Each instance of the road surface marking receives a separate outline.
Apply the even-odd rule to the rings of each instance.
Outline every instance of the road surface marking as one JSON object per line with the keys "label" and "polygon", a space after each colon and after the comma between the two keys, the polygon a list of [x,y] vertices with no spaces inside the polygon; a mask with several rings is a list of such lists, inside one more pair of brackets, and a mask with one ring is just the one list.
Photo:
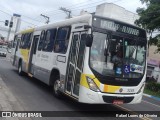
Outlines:
{"label": "road surface marking", "polygon": [[143,102],[148,103],[157,107],[160,107],[160,106],[147,101],[143,100],[142,99]]}
{"label": "road surface marking", "polygon": [[[123,110],[128,112],[132,114],[138,115],[138,113],[132,111],[124,107],[118,105],[114,105],[122,109]],[[139,119],[146,120],[153,120],[147,117],[140,118],[139,116]]]}

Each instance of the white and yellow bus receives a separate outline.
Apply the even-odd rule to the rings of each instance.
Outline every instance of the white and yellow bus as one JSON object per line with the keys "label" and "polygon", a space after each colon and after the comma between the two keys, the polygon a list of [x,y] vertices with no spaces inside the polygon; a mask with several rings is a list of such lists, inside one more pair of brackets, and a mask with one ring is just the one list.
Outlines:
{"label": "white and yellow bus", "polygon": [[55,96],[59,97],[62,93],[67,95],[82,103],[99,104],[122,104],[124,103],[133,104],[141,102],[146,76],[146,56],[147,42],[145,30],[129,24],[112,19],[94,15],[92,14],[87,14],[76,17],[59,22],[27,30],[20,32],[15,35],[14,44],[15,47],[12,52],[12,64],[17,67],[19,75],[25,72],[30,76],[34,77],[45,83],[53,88],[53,92]]}

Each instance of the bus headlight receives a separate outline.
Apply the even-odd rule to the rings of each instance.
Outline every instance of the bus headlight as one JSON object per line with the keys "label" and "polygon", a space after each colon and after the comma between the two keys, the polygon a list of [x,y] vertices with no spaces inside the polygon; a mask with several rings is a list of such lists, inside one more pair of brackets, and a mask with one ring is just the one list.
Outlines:
{"label": "bus headlight", "polygon": [[96,91],[94,92],[99,92],[100,91],[96,84],[95,83],[91,78],[87,77],[86,77],[88,84],[91,90]]}

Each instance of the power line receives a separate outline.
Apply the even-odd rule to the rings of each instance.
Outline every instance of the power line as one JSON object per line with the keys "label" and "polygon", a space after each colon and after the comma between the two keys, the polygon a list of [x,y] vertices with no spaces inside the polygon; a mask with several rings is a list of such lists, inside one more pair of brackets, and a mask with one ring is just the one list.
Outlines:
{"label": "power line", "polygon": [[[101,2],[106,1],[110,2],[107,0],[101,0],[103,1],[94,2],[84,5],[79,6],[81,4],[85,4],[87,1],[86,2],[82,2],[77,4],[73,4],[67,7],[73,8],[74,9],[70,9],[75,11],[76,10],[81,10],[76,8],[87,9],[85,8],[80,8],[82,7],[94,4],[99,3],[103,3]],[[51,15],[55,15],[59,14],[57,15],[61,14],[61,10],[60,12],[59,9],[55,9],[54,11],[44,12],[48,15],[49,15],[50,12],[55,12]],[[117,1],[112,1],[114,2],[118,2],[122,0],[115,0]],[[77,6],[78,5],[78,7],[75,8],[76,5]],[[94,1],[92,0],[87,0],[90,1]],[[90,8],[92,7],[88,7],[86,8]],[[93,7],[95,7],[94,5]],[[96,4],[96,6],[97,6],[97,5]],[[47,14],[47,13],[48,13],[49,14]],[[73,6],[74,6],[74,7],[73,7]]]}
{"label": "power line", "polygon": [[0,11],[10,16],[12,16],[12,15],[8,13],[1,10]]}
{"label": "power line", "polygon": [[[70,7],[74,9],[70,9],[76,11],[74,10],[87,9],[82,7],[87,6],[88,6],[98,3],[102,3],[104,1],[109,1],[107,0],[101,0],[103,1],[94,2],[84,5],[83,5],[76,7],[75,8],[76,5],[73,6],[75,7]],[[56,11],[59,11],[57,10],[56,9],[55,12],[57,13],[51,14],[53,15],[60,14],[60,12],[57,12]],[[114,1],[113,2],[113,3],[118,2],[123,0],[116,0]],[[94,6],[93,7],[98,6],[96,5]],[[87,8],[91,8],[91,7],[87,7]],[[54,12],[54,11],[52,11],[49,12]],[[81,9],[76,9],[79,8]],[[83,1],[83,3],[84,3],[84,2]],[[86,2],[85,1],[85,3],[86,3]],[[78,3],[78,5],[79,5],[79,4]]]}
{"label": "power line", "polygon": [[[86,5],[77,7],[70,10],[74,10],[80,7],[80,8],[86,6],[91,5],[97,3],[101,3],[105,0],[101,0],[103,1],[95,2],[91,4]],[[123,1],[121,0],[116,0],[112,2],[116,3],[115,2]],[[88,6],[87,8],[89,8]],[[97,7],[97,4],[96,5]],[[95,7],[95,6],[94,5],[94,7]]]}
{"label": "power line", "polygon": [[31,20],[42,23],[42,21],[37,20],[27,16],[22,15],[22,17],[25,17]]}
{"label": "power line", "polygon": [[36,26],[38,26],[34,24],[26,21],[22,19],[20,20],[22,21],[29,24]]}
{"label": "power line", "polygon": [[[69,7],[74,8],[70,10],[72,10],[76,11],[82,9],[86,9],[95,7],[98,5],[82,8],[85,6],[94,5],[92,4],[100,3],[104,1],[108,1],[109,0],[104,0],[96,2],[91,2],[93,3],[86,4],[85,3],[88,1],[94,1],[92,0],[87,0],[86,2],[81,2],[81,3],[73,4],[67,7]],[[26,16],[22,15],[22,16],[34,21],[38,22],[42,22],[41,23],[43,22],[36,19]],[[59,14],[57,15],[61,14],[61,11],[60,13],[59,9],[55,10],[55,11],[59,11],[58,13],[55,13],[51,15],[56,15]],[[1,10],[0,11],[10,16],[12,16],[12,15],[8,13]],[[35,25],[35,24],[25,21],[22,19],[22,21],[27,23],[30,24]],[[122,0],[115,0],[117,1],[112,1],[114,2],[118,2]],[[84,4],[84,5],[79,6],[80,4]],[[78,7],[75,8],[75,6],[77,6],[78,5]],[[55,12],[53,11],[51,11],[49,12]],[[79,8],[81,9],[76,9]]]}
{"label": "power line", "polygon": [[[12,15],[8,13],[1,10],[0,11],[12,17]],[[35,25],[35,24],[25,21],[26,20],[20,19],[24,22],[30,24]]]}
{"label": "power line", "polygon": [[[97,3],[96,5],[88,7],[81,8],[77,9],[79,7],[77,7],[73,9],[71,9],[71,11],[75,10],[74,11],[85,9],[92,8],[97,6]],[[116,3],[115,2],[123,1],[121,0],[116,0],[112,2]],[[62,13],[53,13],[55,14],[51,14],[54,15],[58,15]],[[99,3],[99,2],[95,2],[98,3]],[[101,2],[103,1],[99,1]],[[95,4],[94,2],[93,4]],[[83,7],[82,5],[81,7]],[[91,5],[91,4],[90,3],[90,5]],[[86,5],[85,4],[85,6],[86,6]]]}
{"label": "power line", "polygon": [[[92,0],[88,0],[85,2],[83,2],[75,4],[71,4],[70,6],[66,6],[66,8],[67,8],[81,4],[85,3],[89,1],[94,1]],[[51,12],[55,12],[59,10],[60,9],[56,9],[54,10],[50,10],[52,11],[43,12],[46,14]]]}
{"label": "power line", "polygon": [[[99,3],[105,1],[109,1],[107,0],[102,0],[100,1],[91,3],[84,5],[79,6],[75,8],[75,5],[76,6],[80,4],[72,4],[72,6],[64,7],[66,8],[70,8],[71,9],[72,7],[74,9],[86,6],[91,5],[97,3]],[[46,14],[52,12],[58,12],[59,9],[57,9],[52,11],[46,12],[45,11]],[[93,0],[89,0],[87,1],[91,1]],[[85,3],[87,2],[83,2],[81,3]],[[52,15],[53,15],[53,14],[52,13]],[[73,6],[74,6],[74,7],[73,7]]]}

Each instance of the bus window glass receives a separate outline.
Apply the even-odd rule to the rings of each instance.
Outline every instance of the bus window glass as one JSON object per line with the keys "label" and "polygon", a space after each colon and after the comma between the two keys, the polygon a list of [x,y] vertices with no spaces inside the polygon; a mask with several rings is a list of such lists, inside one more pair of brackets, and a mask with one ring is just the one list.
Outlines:
{"label": "bus window glass", "polygon": [[28,34],[23,34],[21,38],[20,48],[25,49],[29,49],[30,48],[31,40],[31,33],[26,33]]}
{"label": "bus window glass", "polygon": [[68,45],[70,33],[70,27],[62,27],[64,28],[59,28],[58,31],[57,36],[54,47],[54,51],[60,53],[66,53]]}
{"label": "bus window glass", "polygon": [[26,43],[27,45],[27,49],[30,49],[32,38],[32,33],[29,33],[28,36],[27,40],[28,38],[28,42]]}
{"label": "bus window glass", "polygon": [[49,29],[51,30],[47,30],[46,37],[46,39],[44,43],[43,51],[52,52],[55,39],[56,33],[57,30],[55,29]]}
{"label": "bus window glass", "polygon": [[43,47],[43,51],[47,51],[47,47],[50,41],[50,37],[51,33],[49,30],[46,32],[46,39],[44,41]]}
{"label": "bus window glass", "polygon": [[83,59],[85,48],[85,42],[86,34],[82,34],[81,36],[80,45],[78,57],[77,67],[81,70],[82,69]]}
{"label": "bus window glass", "polygon": [[[90,64],[92,68],[100,74],[104,75],[105,76],[114,76],[126,78],[139,78],[143,76],[145,67],[146,48],[145,47],[146,43],[143,43],[141,40],[125,38],[120,36],[112,35],[111,40],[110,38],[109,43],[108,45],[107,35],[101,33],[95,32],[94,35],[93,43],[91,48]],[[106,46],[108,46],[107,53],[106,52]]]}
{"label": "bus window glass", "polygon": [[40,39],[39,42],[38,49],[40,52],[43,48],[44,43],[45,39],[45,33],[44,29],[41,33]]}
{"label": "bus window glass", "polygon": [[24,42],[25,34],[22,34],[20,44],[20,48],[23,48],[24,44]]}

